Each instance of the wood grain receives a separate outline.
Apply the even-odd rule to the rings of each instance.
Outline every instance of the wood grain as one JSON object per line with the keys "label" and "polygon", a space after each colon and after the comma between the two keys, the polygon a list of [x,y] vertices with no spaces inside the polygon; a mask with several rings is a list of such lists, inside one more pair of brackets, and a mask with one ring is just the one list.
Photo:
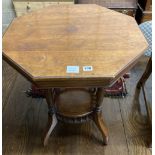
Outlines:
{"label": "wood grain", "polygon": [[92,104],[92,100],[91,96],[88,91],[87,91],[80,89],[75,90],[71,89],[68,89],[62,93],[58,95],[57,95],[55,103],[57,108],[57,113],[63,116],[68,117],[80,117],[88,114],[92,112],[93,110],[93,106],[96,106]]}
{"label": "wood grain", "polygon": [[[74,85],[80,81],[78,80],[84,81],[83,83],[84,87],[92,82],[92,86],[97,86],[103,82],[102,86],[109,83],[121,72],[125,71],[125,69],[139,59],[147,47],[147,43],[144,37],[134,19],[130,17],[108,9],[93,4],[91,5],[72,5],[50,6],[46,8],[15,19],[11,24],[3,38],[3,57],[16,68],[20,72],[26,74],[26,77],[41,87],[54,86],[63,86],[64,81],[68,82],[65,85],[66,87],[69,82],[75,81]],[[72,74],[66,73],[66,68],[68,65],[79,66],[80,70],[79,74]],[[93,71],[89,72],[84,72],[82,69],[83,66],[93,66]],[[52,13],[52,17],[48,15]]]}
{"label": "wood grain", "polygon": [[[12,152],[13,155],[13,151],[17,149],[19,151],[19,155],[21,152],[25,147],[26,142],[28,139],[28,134],[26,129],[25,131],[24,128],[28,129],[27,128],[27,127],[23,125],[22,126],[23,122],[27,123],[27,115],[31,116],[31,109],[29,109],[31,102],[32,99],[31,98],[27,98],[24,92],[24,91],[30,87],[30,85],[22,76],[18,74],[18,76],[15,82],[14,86],[11,91],[13,91],[9,94],[9,98],[5,107],[3,111],[3,116],[2,114],[3,122],[3,128],[6,130],[3,130],[3,139],[5,139],[5,141],[3,144],[3,150],[4,154],[12,154],[7,152]],[[15,139],[13,138],[17,138],[17,141],[11,141],[10,145],[4,145],[10,141],[10,139]],[[26,109],[29,111],[28,113],[24,110]],[[23,132],[24,136],[20,136]],[[19,143],[18,144],[18,139],[21,142]],[[30,118],[33,119],[33,117]]]}
{"label": "wood grain", "polygon": [[[136,154],[136,152],[141,152],[138,154],[150,154],[150,152],[149,150],[145,150],[145,147],[148,147],[149,142],[150,144],[151,134],[151,127],[149,123],[148,116],[147,116],[145,104],[142,91],[136,90],[136,85],[143,73],[145,69],[148,59],[145,58],[143,64],[143,68],[141,63],[141,66],[140,63],[134,68],[132,69],[131,74],[131,81],[130,79],[127,83],[128,89],[129,94],[126,100],[119,100],[120,104],[121,114],[123,119],[125,131],[127,139],[127,143],[129,146],[129,153],[132,155]],[[150,88],[146,90],[151,93],[151,88]],[[151,83],[151,78],[149,82]],[[152,98],[151,95],[150,98]],[[134,147],[131,146],[133,145]]]}
{"label": "wood grain", "polygon": [[[73,155],[88,155],[92,154],[99,155],[103,154],[106,155],[138,155],[136,154],[145,155],[151,155],[151,153],[146,144],[147,144],[148,138],[150,134],[149,127],[146,121],[146,112],[143,100],[143,96],[140,96],[140,108],[143,115],[139,114],[137,111],[138,105],[135,107],[132,101],[134,97],[134,90],[133,86],[136,86],[136,81],[138,81],[144,70],[146,62],[144,60],[143,65],[140,63],[136,65],[135,69],[131,71],[131,77],[127,83],[127,87],[129,94],[127,98],[119,100],[118,99],[104,98],[104,103],[102,109],[104,118],[109,130],[109,144],[105,147],[99,142],[102,141],[101,133],[97,129],[93,122],[89,122],[85,124],[78,125],[58,124],[52,134],[49,141],[49,145],[47,147],[43,148],[40,136],[42,133],[46,125],[48,119],[47,114],[48,110],[46,101],[41,99],[31,99],[26,97],[22,92],[22,91],[27,89],[30,84],[22,76],[18,76],[14,86],[7,103],[8,106],[5,107],[3,111],[3,155],[12,155],[19,154],[28,155],[26,154],[35,155],[40,155],[44,154],[49,155],[58,155],[62,154]],[[151,83],[150,78],[146,83],[146,89],[150,90]],[[148,91],[150,95],[152,93]]]}
{"label": "wood grain", "polygon": [[7,103],[7,101],[9,97],[9,96],[11,93],[13,86],[14,86],[17,75],[17,72],[8,64],[4,61],[2,61],[2,72],[3,76],[2,81],[2,93],[3,91],[2,100],[2,108],[4,109]]}

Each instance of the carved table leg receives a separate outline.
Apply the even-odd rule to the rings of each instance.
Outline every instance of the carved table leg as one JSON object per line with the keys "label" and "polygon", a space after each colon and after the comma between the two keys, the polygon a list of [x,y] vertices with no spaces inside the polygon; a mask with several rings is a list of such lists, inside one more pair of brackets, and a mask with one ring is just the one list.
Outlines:
{"label": "carved table leg", "polygon": [[107,145],[108,143],[108,131],[106,126],[103,120],[102,116],[100,112],[97,112],[94,117],[94,121],[96,125],[102,134],[103,140],[104,140],[104,144]]}
{"label": "carved table leg", "polygon": [[47,90],[46,93],[46,99],[48,106],[49,111],[48,116],[48,124],[46,133],[44,139],[44,143],[43,141],[44,145],[45,147],[48,143],[48,142],[50,135],[57,123],[57,119],[55,114],[53,101],[53,97],[51,93],[51,90]]}
{"label": "carved table leg", "polygon": [[96,108],[94,112],[94,115],[93,120],[98,128],[102,134],[103,140],[104,140],[104,144],[107,145],[108,143],[108,130],[104,122],[102,117],[101,106],[103,100],[104,94],[103,90],[102,88],[98,88],[97,95],[96,93],[97,97],[97,101]]}

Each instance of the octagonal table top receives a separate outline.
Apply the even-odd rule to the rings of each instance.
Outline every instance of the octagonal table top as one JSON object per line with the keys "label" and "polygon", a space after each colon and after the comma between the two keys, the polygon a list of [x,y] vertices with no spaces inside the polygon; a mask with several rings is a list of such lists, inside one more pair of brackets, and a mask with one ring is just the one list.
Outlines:
{"label": "octagonal table top", "polygon": [[[63,87],[100,86],[108,85],[116,80],[134,65],[143,54],[148,45],[134,18],[108,9],[94,4],[84,5],[55,5],[36,11],[29,13],[28,14],[14,19],[7,30],[3,37],[3,58],[22,74],[38,86],[42,88],[51,87]],[[84,66],[88,66],[85,69]]]}

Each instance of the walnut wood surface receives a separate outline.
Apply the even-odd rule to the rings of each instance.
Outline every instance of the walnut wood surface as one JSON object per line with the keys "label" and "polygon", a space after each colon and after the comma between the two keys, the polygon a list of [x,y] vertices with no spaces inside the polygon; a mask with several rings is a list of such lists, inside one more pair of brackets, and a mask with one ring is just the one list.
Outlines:
{"label": "walnut wood surface", "polygon": [[61,115],[68,117],[76,117],[86,115],[92,112],[93,109],[92,100],[90,93],[85,90],[79,89],[74,90],[70,89],[67,90],[63,92],[58,95],[57,95],[56,99],[57,113],[59,113]]}
{"label": "walnut wood surface", "polygon": [[[15,19],[14,20],[3,37],[3,55],[5,59],[15,67],[18,71],[26,76],[30,80],[41,87],[54,86],[77,86],[79,81],[84,86],[104,86],[112,81],[121,73],[123,74],[127,67],[134,63],[143,53],[147,47],[147,43],[138,26],[133,18],[99,6],[91,4],[93,5],[72,5],[68,6],[64,5],[60,6],[50,6],[46,8]],[[79,74],[72,74],[66,73],[66,68],[68,65],[79,66],[80,70]],[[82,69],[83,66],[93,66],[93,71],[89,72],[84,72]]]}

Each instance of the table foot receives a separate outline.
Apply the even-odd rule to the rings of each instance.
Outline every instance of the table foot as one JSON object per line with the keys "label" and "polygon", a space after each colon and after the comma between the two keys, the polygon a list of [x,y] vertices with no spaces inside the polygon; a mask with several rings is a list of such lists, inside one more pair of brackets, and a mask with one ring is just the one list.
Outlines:
{"label": "table foot", "polygon": [[105,146],[106,145],[108,144],[108,130],[104,122],[102,117],[101,112],[96,112],[93,117],[93,120],[100,131],[102,135]]}
{"label": "table foot", "polygon": [[45,147],[48,143],[49,138],[51,133],[55,127],[57,123],[58,122],[55,114],[51,115],[53,116],[49,116],[48,121],[48,128],[44,138],[44,143],[43,141],[44,145]]}

